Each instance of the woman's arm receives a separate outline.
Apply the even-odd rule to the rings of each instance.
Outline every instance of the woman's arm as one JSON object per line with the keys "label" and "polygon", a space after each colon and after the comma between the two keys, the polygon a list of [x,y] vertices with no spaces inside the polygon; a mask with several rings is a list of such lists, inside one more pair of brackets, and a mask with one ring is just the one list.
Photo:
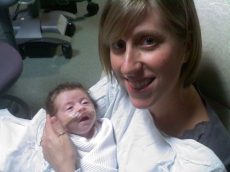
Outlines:
{"label": "woman's arm", "polygon": [[43,153],[45,158],[54,169],[57,172],[73,172],[75,171],[76,153],[74,149],[73,143],[71,141],[68,134],[67,133],[63,134],[65,131],[58,119],[55,117],[49,117],[49,115],[47,115],[46,122],[41,142],[41,145],[43,149]]}

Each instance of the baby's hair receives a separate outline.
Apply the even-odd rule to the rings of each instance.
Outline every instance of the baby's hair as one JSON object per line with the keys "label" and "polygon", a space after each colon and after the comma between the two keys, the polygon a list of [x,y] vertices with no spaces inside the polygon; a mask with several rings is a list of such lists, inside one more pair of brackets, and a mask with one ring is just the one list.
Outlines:
{"label": "baby's hair", "polygon": [[89,94],[86,88],[81,84],[77,82],[65,82],[60,84],[57,87],[50,91],[47,97],[45,105],[46,111],[50,116],[54,116],[57,112],[57,110],[54,103],[56,99],[59,94],[65,91],[69,91],[77,89],[79,89],[85,92],[88,97],[93,104],[96,110],[97,107],[96,103]]}

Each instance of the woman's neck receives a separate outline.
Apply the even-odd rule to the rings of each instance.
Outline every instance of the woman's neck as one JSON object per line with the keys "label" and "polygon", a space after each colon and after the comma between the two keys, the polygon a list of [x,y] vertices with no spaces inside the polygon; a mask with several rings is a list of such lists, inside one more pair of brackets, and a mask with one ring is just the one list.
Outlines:
{"label": "woman's neck", "polygon": [[192,129],[196,126],[195,125],[203,121],[208,121],[208,115],[203,103],[198,93],[194,87],[195,86],[191,86],[178,91],[174,91],[173,94],[169,95],[165,95],[165,97],[158,103],[153,106],[150,110],[151,113],[154,119],[156,126],[162,131],[169,135],[177,137],[184,133],[187,130]]}

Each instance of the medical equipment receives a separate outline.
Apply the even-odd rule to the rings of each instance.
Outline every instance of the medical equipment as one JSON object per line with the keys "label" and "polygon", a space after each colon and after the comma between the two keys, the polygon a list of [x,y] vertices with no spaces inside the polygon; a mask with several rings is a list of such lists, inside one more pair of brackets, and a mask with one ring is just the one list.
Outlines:
{"label": "medical equipment", "polygon": [[[65,58],[71,59],[72,55],[71,36],[75,33],[75,26],[70,19],[75,19],[75,15],[71,13],[59,11],[52,11],[46,12],[44,11],[40,12],[40,4],[39,0],[19,0],[18,5],[16,9],[14,14],[12,14],[12,21],[15,34],[15,38],[20,51],[23,56],[29,56],[33,57],[34,54],[35,57],[40,56],[50,56],[50,54],[45,54],[43,50],[47,50],[48,48],[55,49],[58,45],[62,45],[62,52]],[[25,10],[19,10],[20,6],[24,6]],[[69,30],[69,32],[65,31]]]}

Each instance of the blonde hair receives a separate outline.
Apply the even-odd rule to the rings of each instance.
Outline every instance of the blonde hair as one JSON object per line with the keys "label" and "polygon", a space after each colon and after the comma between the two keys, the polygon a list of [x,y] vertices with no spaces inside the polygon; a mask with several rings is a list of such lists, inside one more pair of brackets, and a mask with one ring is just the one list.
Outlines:
{"label": "blonde hair", "polygon": [[202,45],[201,38],[200,26],[195,7],[193,0],[108,0],[104,8],[101,18],[99,28],[99,53],[101,62],[104,69],[106,73],[112,76],[112,70],[110,58],[110,43],[130,33],[134,27],[138,25],[149,13],[149,12],[155,8],[158,8],[163,17],[170,32],[174,34],[184,41],[187,47],[185,56],[186,56],[187,61],[184,65],[181,70],[181,77],[184,87],[188,86],[194,82],[196,78],[197,69],[201,58]]}

